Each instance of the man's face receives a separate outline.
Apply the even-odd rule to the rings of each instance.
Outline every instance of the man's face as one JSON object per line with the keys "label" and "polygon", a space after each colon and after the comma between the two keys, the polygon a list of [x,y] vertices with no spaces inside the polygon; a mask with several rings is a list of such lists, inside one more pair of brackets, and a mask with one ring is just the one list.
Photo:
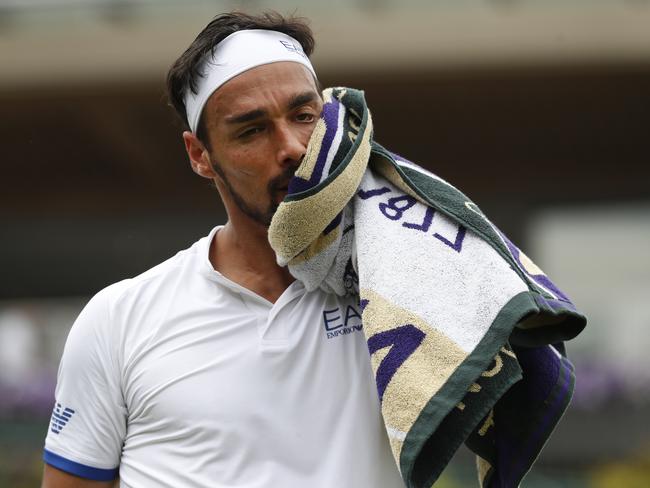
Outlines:
{"label": "man's face", "polygon": [[286,195],[288,183],[304,156],[308,142],[322,110],[322,101],[311,73],[301,64],[290,62],[277,62],[252,69],[230,80],[214,92],[206,104],[203,117],[210,148],[209,155],[210,163],[217,175],[215,181],[231,218],[234,212],[268,228],[277,207]]}

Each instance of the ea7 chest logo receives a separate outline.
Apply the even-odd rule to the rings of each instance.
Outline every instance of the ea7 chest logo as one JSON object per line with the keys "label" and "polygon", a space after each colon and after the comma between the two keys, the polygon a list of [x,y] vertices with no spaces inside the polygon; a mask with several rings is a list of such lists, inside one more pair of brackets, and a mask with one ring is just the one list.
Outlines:
{"label": "ea7 chest logo", "polygon": [[350,304],[345,307],[338,307],[328,310],[323,310],[323,323],[328,339],[360,331],[362,330],[361,316],[357,309]]}

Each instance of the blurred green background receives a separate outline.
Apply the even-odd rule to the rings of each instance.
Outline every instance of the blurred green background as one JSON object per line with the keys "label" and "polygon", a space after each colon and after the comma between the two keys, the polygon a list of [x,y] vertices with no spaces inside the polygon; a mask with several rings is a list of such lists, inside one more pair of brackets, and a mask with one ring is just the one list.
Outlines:
{"label": "blurred green background", "polygon": [[[88,298],[109,283],[141,272],[187,246],[226,218],[216,193],[192,173],[185,157],[178,124],[164,97],[165,70],[215,14],[237,8],[255,13],[268,8],[309,17],[318,42],[313,62],[323,85],[345,85],[364,89],[375,123],[375,138],[394,151],[425,166],[465,191],[591,318],[587,330],[567,347],[578,371],[574,402],[523,487],[650,487],[650,305],[650,1],[454,0],[259,1],[157,0],[0,0],[0,223],[0,487],[30,487],[40,485],[42,447],[52,407],[57,366],[69,327]],[[436,485],[442,488],[476,486],[475,462],[467,451],[461,450]]]}

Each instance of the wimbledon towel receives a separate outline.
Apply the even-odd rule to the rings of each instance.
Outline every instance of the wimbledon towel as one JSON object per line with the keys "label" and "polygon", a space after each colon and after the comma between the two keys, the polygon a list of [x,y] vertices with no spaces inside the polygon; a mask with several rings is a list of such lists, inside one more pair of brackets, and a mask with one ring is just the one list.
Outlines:
{"label": "wimbledon towel", "polygon": [[479,481],[483,487],[516,487],[528,471],[568,405],[574,387],[573,368],[565,356],[562,342],[579,334],[587,320],[541,270],[504,236],[466,196],[439,177],[392,153],[372,140],[372,121],[361,91],[336,87],[324,91],[324,111],[314,131],[304,159],[290,183],[288,195],[280,205],[269,228],[269,239],[280,265],[288,265],[291,273],[311,290],[319,288],[336,294],[359,294],[363,323],[384,420],[395,459],[407,487],[430,487],[463,441],[477,454]]}

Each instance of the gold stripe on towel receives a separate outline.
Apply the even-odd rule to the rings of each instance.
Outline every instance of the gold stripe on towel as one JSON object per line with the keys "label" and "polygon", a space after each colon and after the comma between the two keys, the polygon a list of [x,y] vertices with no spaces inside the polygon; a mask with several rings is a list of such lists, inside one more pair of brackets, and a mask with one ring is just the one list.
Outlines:
{"label": "gold stripe on towel", "polygon": [[292,259],[289,264],[293,266],[301,264],[311,259],[329,247],[338,238],[341,231],[341,226],[339,226],[326,235],[321,234],[316,240],[309,245],[309,247]]}
{"label": "gold stripe on towel", "polygon": [[[459,345],[412,312],[394,305],[372,290],[362,289],[360,294],[362,300],[369,300],[363,311],[363,322],[366,335],[369,339],[376,334],[409,324],[424,332],[425,336],[421,343],[401,365],[393,375],[384,392],[382,404],[383,417],[388,428],[404,432],[408,432],[426,405],[465,359],[468,355]],[[371,364],[375,375],[385,354],[380,350],[371,356]],[[398,460],[403,442],[398,438],[390,437],[391,449]]]}

